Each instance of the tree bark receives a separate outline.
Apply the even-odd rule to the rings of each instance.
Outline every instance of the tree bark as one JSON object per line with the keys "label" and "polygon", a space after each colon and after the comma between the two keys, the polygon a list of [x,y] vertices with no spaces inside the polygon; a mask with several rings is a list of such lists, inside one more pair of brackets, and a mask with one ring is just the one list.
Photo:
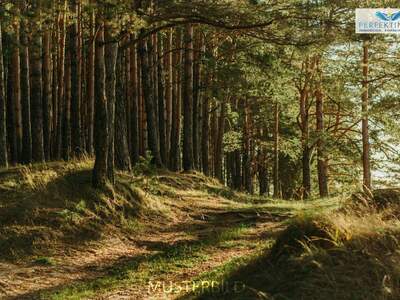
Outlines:
{"label": "tree bark", "polygon": [[15,99],[14,101],[15,93],[15,88],[14,81],[15,73],[14,75],[15,70],[13,66],[13,56],[12,54],[8,62],[7,83],[7,111],[6,115],[7,125],[7,138],[9,149],[9,160],[12,165],[16,165],[18,161],[17,135],[15,123],[16,123],[15,104]]}
{"label": "tree bark", "polygon": [[93,11],[90,15],[90,29],[88,50],[87,65],[87,92],[86,96],[87,106],[87,118],[86,122],[87,126],[87,135],[86,150],[89,155],[93,154],[94,148],[93,150],[94,128],[94,113],[95,91],[95,55],[95,16]]}
{"label": "tree bark", "polygon": [[106,24],[105,31],[105,39],[107,41],[105,48],[105,69],[106,73],[105,80],[106,95],[107,101],[107,109],[108,117],[107,115],[108,127],[108,139],[109,137],[108,146],[107,169],[108,175],[108,179],[113,185],[115,182],[114,176],[115,150],[114,136],[115,132],[115,114],[116,92],[116,66],[118,54],[118,44],[109,42],[113,37],[110,33],[110,27]]}
{"label": "tree bark", "polygon": [[216,143],[215,152],[215,177],[221,182],[225,181],[224,180],[222,163],[223,161],[223,139],[225,131],[226,104],[224,100],[220,105],[220,113],[218,121],[218,130]]}
{"label": "tree bark", "polygon": [[[42,39],[41,34],[39,29],[33,35],[31,51],[31,56],[30,60],[32,64],[31,67],[31,83],[32,81],[31,90],[32,128],[32,153],[33,161],[38,162],[43,162],[45,158],[44,155],[43,121],[43,113],[42,90]],[[39,12],[40,9],[40,3],[37,3],[35,7]]]}
{"label": "tree bark", "polygon": [[209,176],[209,98],[205,96],[202,111],[202,128],[201,147],[202,167],[203,173],[207,176]]}
{"label": "tree bark", "polygon": [[182,37],[181,30],[177,28],[175,48],[178,49],[174,54],[173,59],[173,79],[174,81],[172,93],[173,102],[172,111],[172,118],[171,139],[170,162],[170,167],[172,171],[180,171],[180,155],[181,133],[181,104],[182,100],[181,87],[181,76],[182,54],[181,47],[182,49]]}
{"label": "tree bark", "polygon": [[172,64],[173,60],[173,55],[172,51],[173,43],[172,45],[173,39],[173,33],[172,29],[168,30],[165,42],[164,64],[165,68],[165,95],[166,117],[166,147],[167,165],[170,165],[171,137],[172,123],[173,89],[173,68]]}
{"label": "tree bark", "polygon": [[30,74],[29,57],[28,36],[27,29],[28,31],[27,22],[23,20],[21,28],[21,95],[22,117],[22,128],[23,132],[22,147],[21,161],[26,164],[29,164],[32,160],[32,141],[31,118],[31,108],[30,85]]}
{"label": "tree bark", "polygon": [[78,22],[79,14],[79,3],[75,0],[70,0],[70,8],[74,18],[72,23],[69,28],[69,50],[71,62],[71,83],[71,145],[72,155],[75,157],[80,157],[83,153],[81,138],[81,85],[82,71],[80,42]]}
{"label": "tree bark", "polygon": [[12,81],[12,98],[14,109],[14,115],[15,117],[14,122],[16,137],[15,136],[16,148],[16,161],[20,161],[22,149],[22,127],[21,104],[21,96],[20,73],[20,25],[18,21],[13,27],[14,29],[13,38],[15,43],[13,48],[12,57],[12,69],[10,70]]}
{"label": "tree bark", "polygon": [[315,95],[316,101],[316,131],[318,136],[317,147],[317,153],[318,159],[317,163],[318,177],[319,189],[319,193],[321,197],[329,197],[328,184],[328,172],[327,168],[325,152],[324,131],[324,96],[322,90],[322,74],[320,68],[320,58],[317,58],[317,68],[318,76],[317,87]]}
{"label": "tree bark", "polygon": [[194,52],[193,75],[193,150],[194,168],[198,171],[200,164],[200,139],[199,141],[200,136],[199,132],[201,127],[199,116],[201,112],[200,110],[200,83],[201,79],[200,74],[201,70],[200,66],[201,66],[200,60],[201,58],[201,54],[199,50],[202,48],[201,39],[200,35],[201,33],[197,35],[196,42],[194,43],[195,47]]}
{"label": "tree bark", "polygon": [[156,52],[158,56],[157,59],[157,72],[158,94],[158,116],[159,132],[160,154],[163,165],[167,165],[167,153],[166,130],[166,107],[164,83],[163,73],[164,73],[163,65],[162,60],[162,48],[163,50],[162,39],[160,35],[157,40],[157,50]]}
{"label": "tree bark", "polygon": [[[126,114],[127,110],[126,102],[124,98],[122,79],[122,54],[120,51],[119,58],[119,62],[117,66],[117,92],[115,108],[115,166],[118,170],[129,171],[131,170],[131,162],[128,144],[128,135]],[[128,80],[127,84],[132,84]],[[137,145],[134,146],[137,147]]]}
{"label": "tree bark", "polygon": [[301,92],[300,97],[300,109],[302,129],[302,172],[303,184],[302,182],[303,190],[303,198],[305,199],[309,198],[311,191],[311,167],[310,169],[311,150],[309,144],[309,126],[308,103],[308,89],[304,88]]}
{"label": "tree bark", "polygon": [[6,127],[6,101],[5,97],[4,76],[3,52],[2,41],[2,24],[0,20],[0,167],[8,167],[7,150]]}
{"label": "tree bark", "polygon": [[363,185],[365,193],[371,193],[372,185],[371,173],[370,160],[370,154],[369,131],[369,120],[368,116],[369,108],[369,87],[368,83],[369,69],[369,43],[366,39],[363,43],[363,81],[362,85],[363,89],[362,100],[362,133],[363,153],[362,157],[363,165]]}
{"label": "tree bark", "polygon": [[273,177],[273,182],[274,190],[273,197],[278,199],[281,195],[280,191],[279,176],[279,125],[280,113],[279,108],[279,104],[277,101],[274,106],[274,132],[273,136],[274,140],[274,156]]}
{"label": "tree bark", "polygon": [[104,36],[104,22],[100,13],[96,18],[96,26],[98,30],[96,37],[95,58],[95,72],[96,76],[95,85],[95,98],[94,125],[96,129],[94,132],[95,156],[96,156],[93,172],[92,183],[94,188],[105,190],[107,189],[108,176],[107,169],[107,162],[109,145],[108,118],[108,110],[106,94],[106,76]]}
{"label": "tree bark", "polygon": [[50,38],[51,40],[50,31],[46,28],[43,39],[43,125],[44,147],[44,152],[45,158],[48,162],[50,160],[51,138],[51,130],[52,108],[52,101],[51,78],[52,73],[51,68]]}
{"label": "tree bark", "polygon": [[[67,47],[65,57],[65,75],[64,73],[65,78],[64,89],[65,90],[64,97],[63,108],[64,112],[63,114],[64,118],[62,124],[62,156],[65,161],[70,160],[71,150],[71,85],[72,81],[71,79],[72,75],[71,70],[71,55],[70,48]],[[69,36],[68,38],[68,44],[70,43]]]}
{"label": "tree bark", "polygon": [[153,157],[153,163],[158,167],[162,167],[162,164],[159,147],[159,142],[157,132],[157,124],[155,110],[155,102],[153,98],[153,94],[151,90],[151,78],[149,70],[149,63],[148,46],[145,40],[142,39],[139,44],[138,53],[141,63],[141,72],[142,78],[143,94],[145,105],[147,121],[148,141],[149,147]]}
{"label": "tree bark", "polygon": [[184,70],[183,103],[184,112],[183,115],[184,120],[183,133],[183,168],[186,172],[194,169],[193,144],[193,26],[189,23],[185,28],[185,53]]}
{"label": "tree bark", "polygon": [[132,163],[135,164],[139,161],[140,140],[139,137],[139,98],[138,74],[138,67],[136,46],[131,46],[130,51],[130,59],[131,67],[130,67],[132,86],[131,113],[131,147]]}

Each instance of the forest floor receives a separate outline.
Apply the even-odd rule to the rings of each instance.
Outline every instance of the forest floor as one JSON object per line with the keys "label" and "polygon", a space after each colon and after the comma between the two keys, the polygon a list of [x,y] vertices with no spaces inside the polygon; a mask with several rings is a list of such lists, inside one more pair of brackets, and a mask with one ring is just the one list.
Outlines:
{"label": "forest floor", "polygon": [[[188,174],[178,174],[166,172],[156,172],[145,166],[135,176],[124,173],[117,173],[115,193],[113,199],[90,189],[90,161],[67,164],[57,163],[26,168],[17,168],[0,172],[0,299],[192,299],[196,298],[229,299],[272,299],[266,289],[253,287],[258,285],[247,281],[254,276],[257,268],[273,274],[280,274],[265,262],[265,254],[270,252],[277,238],[286,232],[290,221],[298,218],[307,219],[310,214],[338,209],[340,199],[313,200],[308,202],[278,201],[236,193],[222,186],[216,181],[196,173]],[[246,277],[239,276],[242,272]]]}

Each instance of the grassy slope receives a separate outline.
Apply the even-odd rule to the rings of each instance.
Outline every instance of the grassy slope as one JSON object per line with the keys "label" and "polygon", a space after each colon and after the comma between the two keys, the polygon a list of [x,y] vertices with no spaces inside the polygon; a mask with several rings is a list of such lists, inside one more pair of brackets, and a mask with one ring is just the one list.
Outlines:
{"label": "grassy slope", "polygon": [[0,171],[0,298],[11,299],[166,299],[298,299],[397,299],[399,295],[399,225],[390,208],[377,213],[366,208],[361,217],[354,215],[354,208],[337,211],[341,204],[340,198],[302,202],[278,201],[235,193],[200,174],[175,174],[167,172],[155,173],[145,165],[141,167],[148,176],[118,173],[114,199],[98,193],[90,187],[90,161],[66,164],[60,163]]}
{"label": "grassy slope", "polygon": [[[195,291],[179,297],[179,299],[314,299],[400,299],[400,222],[398,218],[400,209],[400,194],[398,190],[388,191],[383,192],[394,202],[384,208],[380,207],[381,194],[377,197],[378,209],[372,204],[360,206],[347,205],[336,211],[314,213],[299,215],[289,221],[287,227],[277,238],[272,248],[249,257],[237,259],[200,276],[201,280],[215,280],[228,283],[228,287],[204,290],[200,288]],[[235,283],[241,283],[235,287]]]}
{"label": "grassy slope", "polygon": [[148,176],[118,173],[116,177],[117,182],[113,199],[90,188],[92,161],[83,161],[68,164],[56,163],[0,171],[0,296],[31,298],[41,296],[56,299],[79,299],[112,293],[120,288],[135,285],[136,289],[128,292],[140,296],[150,279],[190,278],[215,265],[221,264],[232,256],[244,255],[270,245],[270,241],[259,236],[265,226],[272,226],[291,215],[293,210],[303,210],[303,205],[290,203],[279,203],[232,192],[215,181],[198,174],[177,174],[166,172],[155,173],[144,164],[140,167]]}

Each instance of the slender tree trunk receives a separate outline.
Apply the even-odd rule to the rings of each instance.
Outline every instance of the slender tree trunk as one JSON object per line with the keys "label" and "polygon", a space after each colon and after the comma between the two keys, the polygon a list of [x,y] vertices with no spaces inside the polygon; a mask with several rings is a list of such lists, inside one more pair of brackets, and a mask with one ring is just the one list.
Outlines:
{"label": "slender tree trunk", "polygon": [[181,78],[182,52],[180,49],[182,48],[182,37],[181,30],[177,29],[176,39],[176,43],[175,47],[178,49],[175,53],[173,57],[173,77],[174,81],[172,95],[173,100],[172,113],[171,143],[170,158],[170,166],[171,170],[176,171],[180,171],[180,155],[181,133],[181,92]]}
{"label": "slender tree trunk", "polygon": [[[108,180],[113,184],[115,183],[114,174],[115,150],[114,136],[115,132],[115,104],[116,100],[115,94],[116,92],[115,88],[116,80],[116,68],[118,53],[118,44],[108,42],[113,38],[110,32],[111,28],[106,24],[105,31],[105,40],[107,41],[105,49],[106,80],[107,113],[108,113],[107,119],[108,123],[108,145],[107,168]],[[125,99],[120,99],[123,101]]]}
{"label": "slender tree trunk", "polygon": [[268,170],[266,164],[266,155],[265,150],[262,146],[261,148],[263,148],[259,150],[258,157],[258,170],[259,188],[259,192],[261,196],[265,196],[263,195],[269,196],[269,185]]}
{"label": "slender tree trunk", "polygon": [[277,101],[274,106],[274,132],[273,136],[274,140],[274,156],[273,177],[273,182],[274,190],[273,197],[275,198],[279,198],[280,196],[279,172],[279,121],[280,117],[279,104]]}
{"label": "slender tree trunk", "polygon": [[173,94],[173,68],[172,64],[173,60],[172,48],[173,36],[173,32],[171,28],[167,33],[165,41],[165,52],[164,56],[165,74],[165,95],[166,117],[166,145],[167,165],[170,165],[171,135],[172,125],[172,116]]}
{"label": "slender tree trunk", "polygon": [[210,165],[212,169],[210,173],[211,176],[216,177],[216,167],[215,169],[216,163],[216,155],[215,157],[218,135],[218,129],[217,104],[214,102],[212,106],[212,111],[210,119],[210,142],[209,140],[210,148]]}
{"label": "slender tree trunk", "polygon": [[43,41],[43,125],[44,147],[45,160],[50,161],[51,137],[51,127],[52,105],[51,77],[51,52],[50,41],[51,37],[50,35],[50,31],[47,29],[44,34]]}
{"label": "slender tree trunk", "polygon": [[82,155],[83,151],[81,140],[81,91],[81,83],[82,71],[80,42],[78,22],[79,14],[79,3],[75,0],[70,0],[70,8],[73,14],[74,19],[69,28],[69,50],[71,62],[71,136],[71,148],[73,157],[78,157]]}
{"label": "slender tree trunk", "polygon": [[131,73],[132,88],[131,111],[131,143],[132,143],[131,147],[132,163],[136,164],[139,160],[140,141],[139,136],[139,106],[138,77],[137,79],[138,70],[137,55],[136,46],[132,46],[130,49],[130,61],[131,65],[130,69]]}
{"label": "slender tree trunk", "polygon": [[31,119],[31,109],[30,86],[30,77],[29,54],[28,39],[26,30],[28,29],[26,25],[28,23],[23,20],[21,30],[21,96],[22,118],[22,127],[23,131],[22,148],[21,161],[26,164],[30,163],[32,160],[32,142]]}
{"label": "slender tree trunk", "polygon": [[107,168],[108,162],[107,164],[109,146],[108,117],[108,110],[106,94],[106,72],[105,57],[104,34],[104,22],[101,17],[100,12],[96,19],[96,26],[98,30],[96,37],[95,58],[95,72],[96,76],[95,85],[95,98],[94,125],[96,129],[94,132],[95,156],[96,156],[92,179],[93,187],[99,189],[106,190],[107,188],[108,177]]}
{"label": "slender tree trunk", "polygon": [[362,131],[363,153],[362,157],[363,165],[363,185],[365,193],[370,193],[372,188],[371,170],[370,163],[370,154],[369,131],[369,120],[368,116],[369,108],[369,88],[368,84],[369,68],[369,43],[366,39],[363,43],[363,79],[362,110]]}
{"label": "slender tree trunk", "polygon": [[51,132],[51,140],[50,153],[51,159],[56,159],[57,143],[57,135],[58,113],[58,54],[59,29],[58,18],[58,14],[55,19],[54,29],[51,36],[52,40],[51,58],[52,62],[52,86],[51,90],[52,96],[51,95],[52,101],[52,114],[51,127],[52,125]]}
{"label": "slender tree trunk", "polygon": [[[106,81],[105,85],[106,91],[108,119],[107,117],[108,125],[108,154],[107,163],[108,179],[113,185],[115,182],[114,176],[115,150],[114,136],[115,134],[115,114],[116,92],[116,66],[118,54],[118,44],[108,42],[105,47],[105,59]],[[110,33],[111,28],[106,24],[105,31],[105,40],[108,41],[112,40],[112,36]]]}
{"label": "slender tree trunk", "polygon": [[3,51],[2,42],[2,24],[0,20],[0,167],[8,167],[7,150],[6,127],[6,101],[5,97],[4,76]]}
{"label": "slender tree trunk", "polygon": [[199,110],[200,106],[200,83],[201,79],[200,74],[201,70],[200,66],[201,66],[200,60],[201,58],[201,54],[199,50],[202,48],[201,41],[201,36],[200,38],[201,31],[200,34],[197,34],[196,42],[194,44],[195,46],[193,70],[193,151],[194,167],[197,171],[199,169],[200,161],[200,139],[199,141],[200,136],[199,134],[201,126],[199,122],[199,118],[200,112]]}
{"label": "slender tree trunk", "polygon": [[248,193],[253,193],[252,167],[251,146],[251,123],[247,98],[244,103],[244,124],[243,128],[244,132],[243,137],[244,137],[243,160],[242,162],[243,166],[243,185]]}
{"label": "slender tree trunk", "polygon": [[309,198],[311,191],[311,170],[310,166],[311,154],[311,150],[309,144],[309,126],[308,103],[308,89],[304,88],[301,92],[300,99],[300,107],[302,130],[302,145],[303,149],[302,158],[303,190],[304,188],[303,194],[303,198],[305,199]]}
{"label": "slender tree trunk", "polygon": [[201,145],[202,151],[201,149],[202,157],[202,167],[203,173],[207,176],[209,176],[209,99],[210,98],[206,97],[204,99],[202,117],[202,136],[201,141],[202,141]]}
{"label": "slender tree trunk", "polygon": [[90,155],[93,154],[93,150],[94,126],[94,117],[95,87],[95,33],[95,16],[93,11],[90,15],[90,29],[88,49],[88,53],[87,62],[88,62],[87,69],[87,118],[86,122],[87,126],[87,137],[86,150]]}
{"label": "slender tree trunk", "polygon": [[226,105],[225,101],[224,100],[221,104],[219,120],[218,121],[218,130],[216,143],[215,152],[215,174],[216,178],[223,182],[224,179],[223,174],[223,169],[222,165],[223,159],[223,138],[225,129]]}
{"label": "slender tree trunk", "polygon": [[[70,159],[71,151],[71,85],[72,81],[71,79],[72,75],[71,64],[71,53],[69,47],[66,52],[65,61],[65,76],[64,91],[65,89],[64,98],[64,108],[63,106],[64,114],[63,112],[64,119],[62,125],[62,155],[64,160],[67,161]],[[68,45],[70,42],[68,39]]]}
{"label": "slender tree trunk", "polygon": [[157,72],[158,94],[158,113],[159,133],[160,151],[161,159],[164,166],[167,162],[167,155],[166,132],[166,113],[165,109],[166,105],[165,99],[164,86],[163,74],[164,72],[162,60],[162,48],[163,50],[162,39],[160,35],[157,40],[157,49],[156,53],[158,54],[157,61]]}
{"label": "slender tree trunk", "polygon": [[[127,110],[126,103],[123,93],[122,79],[122,54],[120,51],[119,58],[119,62],[117,66],[117,93],[115,109],[115,165],[117,169],[125,171],[131,171],[131,163],[129,150],[128,143],[128,138],[126,114]],[[130,80],[126,82],[130,85]],[[134,146],[137,147],[137,145]]]}
{"label": "slender tree trunk", "polygon": [[318,77],[316,95],[316,130],[318,135],[317,148],[317,153],[318,159],[317,164],[318,174],[319,192],[321,197],[326,197],[329,195],[328,188],[328,173],[325,154],[324,131],[324,97],[321,86],[322,76],[319,64],[319,58],[317,58],[317,67]]}
{"label": "slender tree trunk", "polygon": [[[56,153],[56,158],[61,160],[62,152],[63,130],[65,107],[64,109],[65,97],[65,91],[64,87],[65,75],[65,15],[62,11],[59,18],[59,28],[60,34],[59,33],[58,53],[58,69],[57,73],[58,81],[58,117],[57,130]],[[65,2],[64,3],[64,9],[65,7]]]}
{"label": "slender tree trunk", "polygon": [[[45,158],[44,155],[43,121],[43,113],[42,90],[42,39],[40,29],[35,28],[37,31],[33,34],[31,53],[31,83],[32,81],[31,90],[32,128],[32,153],[33,161],[38,162],[43,162]],[[40,10],[40,3],[37,3],[35,8]]]}
{"label": "slender tree trunk", "polygon": [[185,49],[184,76],[183,99],[183,103],[184,111],[183,115],[184,119],[183,136],[183,168],[186,172],[194,169],[193,146],[193,26],[190,24],[186,25],[185,38]]}
{"label": "slender tree trunk", "polygon": [[16,150],[16,160],[20,161],[22,149],[22,127],[21,104],[21,97],[20,74],[20,24],[18,23],[13,26],[14,30],[13,37],[15,45],[14,44],[12,55],[12,69],[10,70],[12,81],[12,100],[14,108],[14,115],[15,117],[14,122],[16,137],[15,136]]}
{"label": "slender tree trunk", "polygon": [[6,115],[7,125],[7,140],[8,142],[10,155],[9,158],[12,165],[16,165],[18,161],[17,135],[15,123],[16,123],[15,106],[15,93],[16,95],[14,80],[15,74],[15,69],[13,66],[13,56],[12,54],[10,60],[9,58],[7,77],[7,111]]}
{"label": "slender tree trunk", "polygon": [[143,97],[144,97],[147,120],[148,141],[149,147],[153,157],[153,163],[158,167],[162,167],[162,163],[159,148],[159,142],[157,132],[157,123],[155,111],[155,102],[153,98],[153,94],[151,90],[151,78],[149,70],[149,64],[148,45],[146,45],[146,41],[141,40],[139,44],[139,48],[138,50],[141,63],[141,69],[143,92]]}

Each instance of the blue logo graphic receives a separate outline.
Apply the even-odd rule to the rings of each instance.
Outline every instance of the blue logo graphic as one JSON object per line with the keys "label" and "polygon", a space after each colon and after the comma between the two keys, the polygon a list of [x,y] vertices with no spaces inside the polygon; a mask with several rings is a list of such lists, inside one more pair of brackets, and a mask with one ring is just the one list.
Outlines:
{"label": "blue logo graphic", "polygon": [[377,13],[376,11],[376,16],[382,21],[388,22],[393,21],[391,22],[396,21],[400,19],[400,11],[393,13],[387,13],[379,11]]}

